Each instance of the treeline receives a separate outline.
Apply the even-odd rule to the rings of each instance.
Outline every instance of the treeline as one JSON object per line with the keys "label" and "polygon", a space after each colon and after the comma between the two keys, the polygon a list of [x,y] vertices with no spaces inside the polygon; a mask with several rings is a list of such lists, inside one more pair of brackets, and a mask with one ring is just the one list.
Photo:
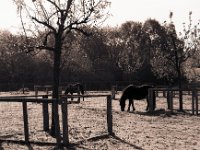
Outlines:
{"label": "treeline", "polygon": [[[110,88],[110,85],[117,83],[128,83],[133,82],[137,84],[142,83],[175,84],[177,80],[177,74],[176,57],[172,37],[176,42],[177,51],[177,56],[182,56],[177,60],[182,62],[181,72],[182,80],[185,81],[195,79],[195,77],[191,76],[189,69],[195,66],[199,66],[199,53],[198,46],[189,46],[185,43],[185,39],[189,39],[191,37],[181,38],[176,34],[175,29],[172,23],[161,25],[157,20],[149,19],[143,23],[130,21],[123,24],[119,27],[96,28],[84,27],[87,31],[86,35],[74,32],[71,32],[66,39],[64,45],[64,52],[62,53],[61,78],[61,85],[70,82],[81,82],[88,85],[91,88],[95,87]],[[36,41],[40,40],[32,37],[27,38],[19,35],[14,35],[6,31],[0,31],[0,90],[14,90],[23,85],[32,86],[35,84],[45,85],[46,84],[52,84],[52,78],[53,74],[52,69],[53,54],[49,51],[43,50],[37,50]]]}

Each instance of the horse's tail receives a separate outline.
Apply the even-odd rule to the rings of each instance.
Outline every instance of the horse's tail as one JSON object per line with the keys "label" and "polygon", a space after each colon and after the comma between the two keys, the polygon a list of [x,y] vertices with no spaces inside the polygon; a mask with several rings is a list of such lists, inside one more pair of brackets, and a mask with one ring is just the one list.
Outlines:
{"label": "horse's tail", "polygon": [[77,83],[73,85],[77,88],[77,90],[81,92],[82,96],[84,93],[84,88],[82,84],[81,83]]}

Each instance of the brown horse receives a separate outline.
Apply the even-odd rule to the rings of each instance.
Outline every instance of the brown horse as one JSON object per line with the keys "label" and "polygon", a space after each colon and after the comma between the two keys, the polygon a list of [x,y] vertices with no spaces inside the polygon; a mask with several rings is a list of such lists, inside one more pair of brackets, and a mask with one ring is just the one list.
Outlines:
{"label": "brown horse", "polygon": [[[149,102],[147,97],[148,95],[148,89],[154,87],[149,85],[145,85],[139,86],[130,85],[128,86],[124,89],[121,97],[120,100],[121,111],[124,111],[125,107],[125,102],[128,98],[129,100],[128,112],[129,110],[130,112],[130,107],[132,104],[133,112],[135,110],[134,103],[133,99],[137,100],[141,100],[145,98],[147,99],[147,105],[146,110],[149,110]],[[153,106],[154,108],[152,109],[155,109],[155,102],[152,103],[154,103]],[[155,100],[154,97],[153,99]]]}
{"label": "brown horse", "polygon": [[[65,94],[66,96],[69,92],[72,96],[74,94],[72,93],[77,93],[79,96],[80,94],[84,95],[84,89],[83,85],[79,83],[74,83],[76,84],[68,84],[65,89]],[[84,98],[83,96],[83,100],[84,102]],[[72,99],[73,101],[73,98]]]}

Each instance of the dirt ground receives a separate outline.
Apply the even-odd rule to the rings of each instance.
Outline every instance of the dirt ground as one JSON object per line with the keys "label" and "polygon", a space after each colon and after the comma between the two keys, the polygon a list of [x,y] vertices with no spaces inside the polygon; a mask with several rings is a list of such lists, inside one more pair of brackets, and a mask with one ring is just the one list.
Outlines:
{"label": "dirt ground", "polygon": [[[113,124],[113,130],[115,134],[114,136],[107,136],[106,115],[106,98],[87,98],[79,104],[69,104],[69,140],[71,144],[65,150],[116,150],[114,149],[122,150],[194,150],[200,149],[200,117],[195,115],[191,115],[191,96],[184,96],[184,108],[187,112],[179,112],[175,110],[172,115],[169,110],[166,109],[166,99],[162,97],[157,98],[157,110],[152,114],[145,112],[146,101],[135,101],[135,105],[136,111],[131,113],[127,112],[121,112],[120,109],[118,100],[112,100]],[[45,150],[58,149],[50,143],[55,143],[56,140],[43,131],[42,120],[42,105],[38,104],[28,103],[28,112],[29,122],[30,140],[36,142],[29,145],[30,146],[25,145],[21,140],[24,140],[23,126],[22,105],[21,103],[10,103],[6,102],[4,103],[0,103],[0,150]],[[178,110],[178,99],[174,98],[174,108]],[[0,96],[13,95],[13,93],[0,93]],[[115,96],[119,98],[121,94],[121,91]]]}

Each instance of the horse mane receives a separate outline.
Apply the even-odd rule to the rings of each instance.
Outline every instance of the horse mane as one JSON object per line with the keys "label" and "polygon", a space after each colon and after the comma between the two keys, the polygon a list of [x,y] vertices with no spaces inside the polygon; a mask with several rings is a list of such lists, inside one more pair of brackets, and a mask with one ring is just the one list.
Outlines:
{"label": "horse mane", "polygon": [[123,89],[123,92],[127,90],[128,88],[132,87],[136,88],[149,87],[153,87],[153,85],[149,84],[145,84],[137,85],[129,84],[128,86]]}

